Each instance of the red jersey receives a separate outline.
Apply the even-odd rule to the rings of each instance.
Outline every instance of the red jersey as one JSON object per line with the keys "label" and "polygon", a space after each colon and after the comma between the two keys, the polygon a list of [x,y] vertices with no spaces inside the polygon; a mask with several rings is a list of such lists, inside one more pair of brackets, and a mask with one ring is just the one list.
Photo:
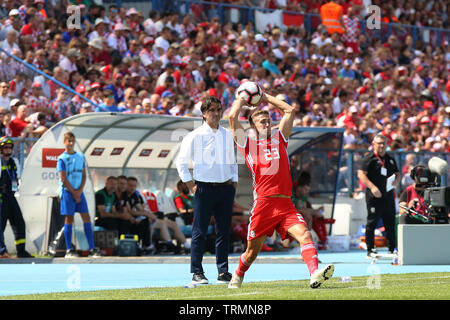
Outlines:
{"label": "red jersey", "polygon": [[278,129],[272,136],[264,140],[256,140],[246,137],[245,146],[240,146],[237,144],[238,151],[243,155],[248,166],[252,173],[253,181],[253,198],[254,202],[257,198],[280,194],[288,196],[292,196],[292,183],[290,171],[289,159],[287,149],[288,141]]}

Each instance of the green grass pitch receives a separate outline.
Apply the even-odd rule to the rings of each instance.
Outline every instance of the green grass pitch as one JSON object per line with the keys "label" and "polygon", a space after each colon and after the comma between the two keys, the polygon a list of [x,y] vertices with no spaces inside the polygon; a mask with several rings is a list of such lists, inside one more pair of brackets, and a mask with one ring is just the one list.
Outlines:
{"label": "green grass pitch", "polygon": [[411,273],[409,274],[385,274],[360,277],[353,277],[351,282],[340,282],[338,278],[333,278],[324,283],[319,289],[309,289],[309,280],[287,281],[253,282],[244,282],[241,289],[228,289],[226,285],[206,285],[195,288],[173,287],[156,287],[135,289],[115,290],[87,291],[0,297],[0,299],[25,300],[415,300],[450,300],[450,273]]}

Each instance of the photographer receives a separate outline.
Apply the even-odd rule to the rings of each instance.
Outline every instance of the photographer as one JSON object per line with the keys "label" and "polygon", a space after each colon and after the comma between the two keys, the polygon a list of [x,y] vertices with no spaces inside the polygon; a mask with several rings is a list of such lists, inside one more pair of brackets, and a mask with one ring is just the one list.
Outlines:
{"label": "photographer", "polygon": [[424,199],[424,191],[427,186],[429,171],[426,167],[420,165],[415,167],[411,171],[411,177],[414,181],[414,183],[406,188],[401,194],[399,200],[399,204],[400,208],[399,211],[400,215],[399,220],[399,224],[421,224],[426,223],[426,220],[416,214],[412,213],[408,210],[401,207],[406,207],[411,209],[419,214],[428,218],[428,214],[426,211],[426,205]]}

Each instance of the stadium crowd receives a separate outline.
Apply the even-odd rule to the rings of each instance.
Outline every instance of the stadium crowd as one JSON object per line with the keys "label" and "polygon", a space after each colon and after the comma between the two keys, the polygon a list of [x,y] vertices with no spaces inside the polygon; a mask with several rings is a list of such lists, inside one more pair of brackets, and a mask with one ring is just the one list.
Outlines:
{"label": "stadium crowd", "polygon": [[[51,125],[74,114],[90,112],[116,112],[201,117],[201,100],[208,95],[217,96],[222,102],[226,119],[239,85],[246,79],[257,82],[268,94],[281,97],[296,108],[295,126],[336,126],[345,128],[344,147],[348,149],[366,149],[370,147],[373,137],[380,132],[388,137],[389,150],[449,152],[450,114],[450,54],[449,33],[442,33],[441,45],[432,45],[421,32],[416,42],[406,27],[386,38],[382,34],[362,32],[359,20],[365,17],[368,4],[380,5],[381,21],[442,28],[448,27],[450,5],[445,1],[341,1],[335,1],[343,6],[344,33],[330,33],[323,24],[313,24],[310,33],[304,26],[274,27],[259,34],[244,9],[239,16],[242,23],[230,21],[229,7],[225,8],[224,21],[219,20],[215,6],[192,3],[188,14],[179,15],[173,5],[166,1],[166,11],[144,12],[114,5],[104,6],[85,1],[74,8],[68,1],[55,2],[40,0],[2,0],[0,4],[0,48],[53,77],[93,102],[88,103],[4,53],[0,53],[0,135],[38,137]],[[318,13],[325,1],[269,0],[238,0],[225,3],[275,9],[281,8],[302,13]],[[272,121],[281,120],[281,114],[270,104],[262,107],[269,110]]]}
{"label": "stadium crowd", "polygon": [[[411,34],[392,35],[384,42],[378,37],[371,38],[361,33],[359,22],[346,24],[346,33],[329,33],[321,24],[311,33],[303,27],[273,28],[262,34],[256,32],[253,24],[221,23],[217,15],[209,19],[202,15],[209,10],[198,11],[198,4],[192,4],[192,14],[179,15],[174,11],[161,12],[150,11],[147,16],[134,8],[82,4],[78,6],[81,16],[79,28],[67,28],[71,12],[63,5],[57,7],[50,4],[46,12],[42,0],[13,1],[5,0],[1,8],[0,47],[84,95],[97,105],[92,105],[66,91],[3,53],[0,71],[0,122],[3,135],[20,136],[38,136],[53,123],[77,113],[107,111],[185,116],[200,116],[201,99],[208,95],[218,96],[223,102],[226,117],[233,101],[236,89],[244,78],[255,81],[271,94],[282,94],[286,100],[297,108],[296,126],[345,126],[345,148],[367,148],[374,134],[381,131],[389,137],[389,148],[397,150],[448,152],[450,148],[448,141],[450,122],[450,53],[448,39],[443,37],[441,46],[434,46],[419,39],[414,46]],[[426,5],[421,1],[379,2],[382,9],[390,12],[402,22],[401,16],[415,17],[415,25],[424,25],[422,16],[439,16],[443,26],[448,24],[445,2],[437,0]],[[345,7],[344,18],[361,17],[359,1],[340,1]],[[313,13],[319,6],[319,2],[300,1],[302,10]],[[277,5],[277,1],[236,1],[235,4],[257,4],[273,7]],[[272,120],[279,120],[280,116],[269,104]],[[290,7],[295,1],[286,1]]]}

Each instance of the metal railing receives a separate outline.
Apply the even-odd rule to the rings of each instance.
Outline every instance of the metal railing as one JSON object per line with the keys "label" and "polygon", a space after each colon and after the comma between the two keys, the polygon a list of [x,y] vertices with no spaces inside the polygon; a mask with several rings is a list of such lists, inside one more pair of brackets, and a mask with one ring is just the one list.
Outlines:
{"label": "metal railing", "polygon": [[20,177],[24,167],[24,163],[29,153],[29,152],[34,144],[38,139],[39,138],[16,138],[11,138],[14,142],[13,154],[12,155],[15,159],[17,163],[16,164],[18,171],[18,176]]}
{"label": "metal railing", "polygon": [[[0,54],[1,62],[8,65],[9,68],[12,62],[14,62],[20,66],[15,69],[11,67],[11,72],[7,72],[2,74],[1,81],[11,81],[17,73],[22,73],[25,77],[25,86],[31,85],[35,80],[43,84],[43,93],[50,101],[53,97],[44,89],[48,89],[48,84],[45,83],[45,80],[50,80],[58,86],[66,90],[66,91],[74,96],[79,96],[83,101],[90,103],[94,108],[99,106],[94,102],[65,84],[37,68],[36,67],[13,54],[1,48],[0,49]],[[13,98],[17,98],[21,99],[21,96],[14,96],[10,94]]]}

